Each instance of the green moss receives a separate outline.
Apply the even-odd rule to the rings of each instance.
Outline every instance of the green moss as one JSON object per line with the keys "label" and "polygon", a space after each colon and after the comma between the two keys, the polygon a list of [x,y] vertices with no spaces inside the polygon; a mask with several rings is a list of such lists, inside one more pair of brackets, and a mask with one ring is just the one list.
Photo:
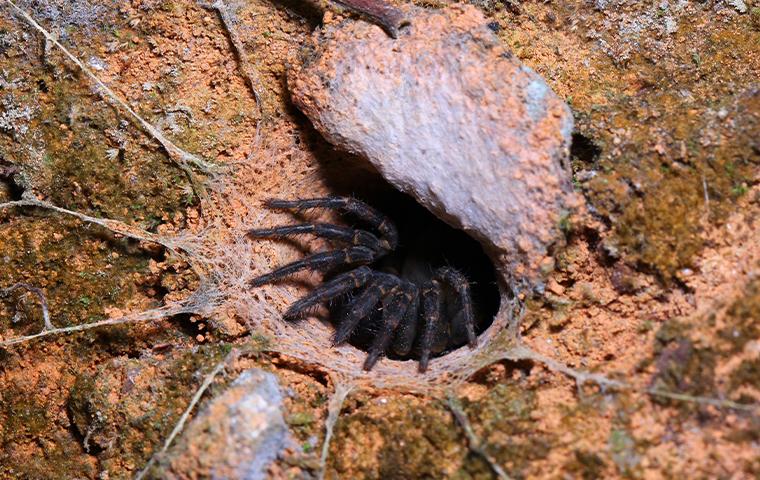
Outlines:
{"label": "green moss", "polygon": [[[409,478],[442,478],[447,476],[447,467],[460,462],[466,453],[462,439],[450,413],[445,406],[437,402],[422,403],[408,398],[389,398],[383,405],[375,402],[365,404],[353,413],[340,419],[337,425],[330,455],[331,468],[335,470],[339,477],[404,479]],[[347,451],[356,452],[352,455],[345,455]]]}
{"label": "green moss", "polygon": [[729,351],[734,353],[742,351],[747,342],[760,337],[760,286],[760,279],[754,279],[747,286],[742,296],[733,303],[729,308],[726,315],[726,320],[727,326],[719,331],[719,335],[729,346]]}
{"label": "green moss", "polygon": [[564,470],[573,475],[573,478],[580,478],[584,480],[595,480],[603,477],[606,466],[606,464],[602,457],[593,452],[581,450],[575,450],[573,454],[573,458],[564,465]]}
{"label": "green moss", "polygon": [[618,469],[624,475],[629,476],[633,475],[640,462],[640,456],[637,451],[637,445],[635,440],[631,434],[625,429],[621,428],[611,430],[608,440],[608,445],[612,458]]}
{"label": "green moss", "polygon": [[732,391],[736,390],[743,386],[756,388],[760,387],[760,358],[755,358],[753,359],[746,359],[742,361],[738,367],[731,372],[729,380],[729,389]]}
{"label": "green moss", "polygon": [[[55,121],[41,126],[51,177],[51,200],[61,206],[106,217],[126,220],[146,228],[155,228],[157,221],[182,207],[189,184],[185,176],[178,176],[179,169],[170,162],[162,151],[142,145],[143,132],[128,123],[123,123],[109,106],[85,90],[79,82],[74,84],[48,79],[54,86],[51,91],[53,101],[44,108],[41,117],[55,119]],[[89,105],[86,116],[72,114],[82,110],[82,104]],[[65,131],[61,131],[61,125],[65,125]]]}
{"label": "green moss", "polygon": [[[507,384],[499,384],[490,390],[484,398],[477,402],[463,402],[465,411],[490,456],[515,477],[522,478],[523,472],[531,463],[544,458],[549,454],[552,438],[543,432],[537,431],[531,417],[537,401],[535,391],[526,391],[523,387]],[[464,470],[474,477],[481,476],[489,471],[482,461],[465,463]]]}
{"label": "green moss", "polygon": [[[384,424],[380,430],[386,443],[379,453],[379,478],[439,478],[444,475],[444,463],[439,461],[431,462],[430,460],[441,454],[450,454],[452,447],[458,443],[459,439],[454,425],[443,413],[441,406],[430,406],[420,410],[414,409],[397,422]],[[402,433],[406,428],[408,432]]]}
{"label": "green moss", "polygon": [[[92,478],[95,474],[93,467],[83,455],[83,451],[78,439],[69,435],[58,427],[59,420],[49,399],[30,394],[26,389],[10,385],[0,392],[0,421],[3,426],[0,438],[0,476],[4,478]],[[45,453],[22,461],[24,450],[35,448],[44,439]],[[37,388],[46,388],[38,383]]]}
{"label": "green moss", "polygon": [[289,425],[294,426],[307,426],[312,424],[315,420],[314,416],[308,412],[300,412],[288,416],[286,420]]}
{"label": "green moss", "polygon": [[674,275],[680,269],[691,265],[692,258],[699,252],[702,246],[702,241],[699,235],[700,229],[698,220],[703,202],[697,179],[685,180],[674,175],[671,181],[662,183],[648,191],[641,200],[625,208],[616,229],[620,243],[631,256],[648,266],[654,267],[657,272],[668,278]]}
{"label": "green moss", "polygon": [[143,465],[174,426],[198,386],[203,374],[222,357],[223,348],[216,346],[204,346],[194,351],[178,352],[167,359],[145,357],[138,359],[119,358],[100,368],[95,374],[80,373],[72,390],[68,406],[74,424],[92,453],[97,453],[103,469],[113,473],[122,472],[125,464],[137,467]]}
{"label": "green moss", "polygon": [[753,27],[756,31],[760,31],[760,7],[752,7],[749,12]]}
{"label": "green moss", "polygon": [[[726,86],[726,71],[731,71],[732,82],[738,85],[751,85],[750,77],[755,68],[746,64],[760,38],[756,33],[739,34],[740,29],[715,26],[708,35],[687,24],[679,26],[675,45],[683,45],[666,54],[653,51],[632,59],[628,71],[635,71],[637,80],[645,84],[635,95],[631,95],[632,84],[616,81],[597,81],[589,91],[580,91],[578,97],[585,100],[573,104],[579,129],[600,149],[596,158],[574,158],[574,168],[595,171],[596,177],[581,185],[594,209],[609,220],[614,234],[614,242],[629,263],[638,264],[656,273],[667,282],[675,278],[681,269],[693,266],[693,260],[703,247],[701,232],[707,224],[720,225],[736,207],[734,202],[745,193],[760,163],[760,155],[754,146],[760,127],[756,114],[760,107],[760,92],[751,88],[739,92]],[[619,71],[606,71],[611,65],[597,61],[594,78],[618,79]],[[603,95],[608,102],[601,106],[594,100]],[[620,38],[608,38],[611,44],[622,42]],[[670,78],[668,82],[657,82],[657,78]],[[694,97],[685,96],[685,92],[694,92]]]}
{"label": "green moss", "polygon": [[[147,267],[147,256],[131,254],[126,241],[111,241],[96,236],[94,230],[67,219],[59,219],[46,214],[38,217],[32,216],[17,218],[10,222],[0,224],[0,258],[7,258],[6,262],[0,263],[0,276],[10,283],[24,281],[44,288],[55,325],[60,327],[78,324],[105,317],[104,309],[108,306],[121,303],[134,296],[136,288],[132,275]],[[18,304],[10,300],[0,302],[0,328],[5,332],[14,332],[18,335],[36,332],[41,326],[41,311],[36,301],[28,297],[28,308],[21,312],[17,311]],[[10,322],[18,312],[22,315],[19,323]]]}

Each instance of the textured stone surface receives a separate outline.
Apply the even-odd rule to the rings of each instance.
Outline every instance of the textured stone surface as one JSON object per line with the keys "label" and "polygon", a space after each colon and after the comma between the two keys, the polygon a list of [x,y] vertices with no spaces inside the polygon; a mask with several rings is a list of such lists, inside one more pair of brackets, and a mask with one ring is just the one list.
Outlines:
{"label": "textured stone surface", "polygon": [[163,478],[198,478],[254,480],[266,478],[266,468],[277,456],[287,441],[287,428],[282,415],[282,396],[275,376],[262,370],[252,369],[244,372],[191,423],[175,451],[171,454],[166,471],[161,473]]}
{"label": "textured stone surface", "polygon": [[304,51],[301,64],[291,69],[289,81],[293,99],[326,138],[339,147],[367,158],[392,185],[413,196],[443,219],[477,237],[498,259],[502,272],[508,280],[535,280],[548,246],[555,240],[563,212],[575,204],[567,158],[573,124],[570,109],[533,70],[521,64],[494,36],[481,13],[472,6],[457,5],[439,11],[409,10],[412,25],[401,30],[398,40],[390,39],[378,26],[351,21],[328,26],[314,34],[312,46]]}

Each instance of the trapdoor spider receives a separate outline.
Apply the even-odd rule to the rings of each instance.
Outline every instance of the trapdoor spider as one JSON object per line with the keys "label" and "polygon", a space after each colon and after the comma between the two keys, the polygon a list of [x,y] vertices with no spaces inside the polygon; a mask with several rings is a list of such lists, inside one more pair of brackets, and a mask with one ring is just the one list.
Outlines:
{"label": "trapdoor spider", "polygon": [[[309,255],[258,277],[250,283],[254,287],[278,281],[303,270],[324,271],[326,280],[307,295],[292,304],[283,315],[286,320],[301,319],[323,302],[330,302],[332,310],[340,312],[331,319],[337,327],[332,341],[336,346],[356,336],[370,339],[364,370],[371,370],[382,355],[389,353],[402,358],[419,357],[419,371],[424,373],[432,356],[455,346],[464,338],[471,348],[477,344],[475,319],[469,281],[459,270],[448,266],[434,268],[421,257],[413,255],[393,255],[400,243],[397,228],[390,219],[365,203],[351,197],[328,197],[326,198],[287,200],[272,199],[265,203],[269,208],[302,211],[315,208],[335,210],[353,217],[371,227],[377,234],[361,229],[323,223],[306,223],[251,230],[246,235],[259,239],[281,239],[310,234],[342,244],[341,248]],[[431,245],[420,245],[424,249]]]}

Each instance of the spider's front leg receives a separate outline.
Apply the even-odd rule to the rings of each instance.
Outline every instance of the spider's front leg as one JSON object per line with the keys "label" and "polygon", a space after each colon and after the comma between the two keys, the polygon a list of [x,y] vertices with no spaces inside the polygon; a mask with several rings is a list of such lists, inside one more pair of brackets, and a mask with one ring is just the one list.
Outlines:
{"label": "spider's front leg", "polygon": [[295,210],[299,211],[315,208],[336,209],[357,216],[375,228],[382,234],[380,238],[366,231],[324,223],[307,223],[262,229],[252,229],[247,232],[247,236],[254,238],[265,238],[280,239],[306,234],[312,234],[320,237],[349,243],[355,245],[344,249],[313,254],[301,260],[290,263],[258,277],[251,281],[252,286],[260,286],[289,276],[303,270],[313,270],[326,272],[342,265],[366,265],[385,255],[396,247],[398,234],[395,227],[389,219],[371,207],[358,200],[348,197],[329,197],[325,198],[288,200],[270,199],[265,203],[271,208]]}
{"label": "spider's front leg", "polygon": [[378,237],[367,231],[330,224],[324,223],[305,223],[262,229],[252,229],[247,232],[247,236],[251,238],[262,239],[279,239],[288,238],[300,235],[311,234],[321,238],[339,241],[357,246],[363,246],[371,249],[381,255],[387,252],[389,246],[387,241],[381,241]]}
{"label": "spider's front leg", "polygon": [[380,212],[361,201],[350,197],[336,197],[330,197],[292,200],[270,199],[265,203],[269,208],[302,211],[317,208],[336,210],[355,216],[377,230],[381,235],[380,240],[385,250],[390,251],[395,249],[398,244],[398,232],[392,221]]}
{"label": "spider's front leg", "polygon": [[317,253],[307,256],[301,260],[292,262],[254,279],[250,283],[251,286],[256,287],[287,277],[303,270],[328,271],[339,266],[346,265],[365,265],[370,263],[376,259],[376,252],[368,248],[360,246],[339,250]]}
{"label": "spider's front leg", "polygon": [[304,317],[313,308],[323,302],[335,299],[351,291],[362,287],[373,277],[373,273],[369,267],[363,266],[339,275],[316,288],[308,295],[300,299],[291,305],[283,316],[286,320],[295,320]]}

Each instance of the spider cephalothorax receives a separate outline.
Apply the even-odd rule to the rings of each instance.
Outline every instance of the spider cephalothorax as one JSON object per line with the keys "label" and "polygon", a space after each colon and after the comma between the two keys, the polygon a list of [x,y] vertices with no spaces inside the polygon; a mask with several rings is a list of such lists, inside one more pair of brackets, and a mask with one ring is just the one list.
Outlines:
{"label": "spider cephalothorax", "polygon": [[299,320],[322,302],[331,302],[338,312],[332,319],[336,326],[333,342],[337,345],[357,336],[371,337],[364,368],[369,371],[383,354],[390,352],[401,358],[413,356],[419,358],[419,370],[425,372],[431,355],[444,351],[465,339],[471,348],[476,345],[475,319],[469,281],[457,269],[446,266],[435,268],[413,256],[394,258],[393,254],[399,245],[397,228],[390,219],[365,203],[351,197],[329,197],[316,199],[268,200],[267,207],[300,211],[317,208],[336,210],[353,216],[374,229],[378,235],[365,230],[324,223],[305,223],[248,231],[248,237],[274,239],[311,234],[343,244],[339,249],[316,253],[278,268],[253,280],[251,286],[259,286],[280,280],[302,270],[313,270],[327,273],[325,281],[310,293],[292,304],[284,314],[286,320]]}

